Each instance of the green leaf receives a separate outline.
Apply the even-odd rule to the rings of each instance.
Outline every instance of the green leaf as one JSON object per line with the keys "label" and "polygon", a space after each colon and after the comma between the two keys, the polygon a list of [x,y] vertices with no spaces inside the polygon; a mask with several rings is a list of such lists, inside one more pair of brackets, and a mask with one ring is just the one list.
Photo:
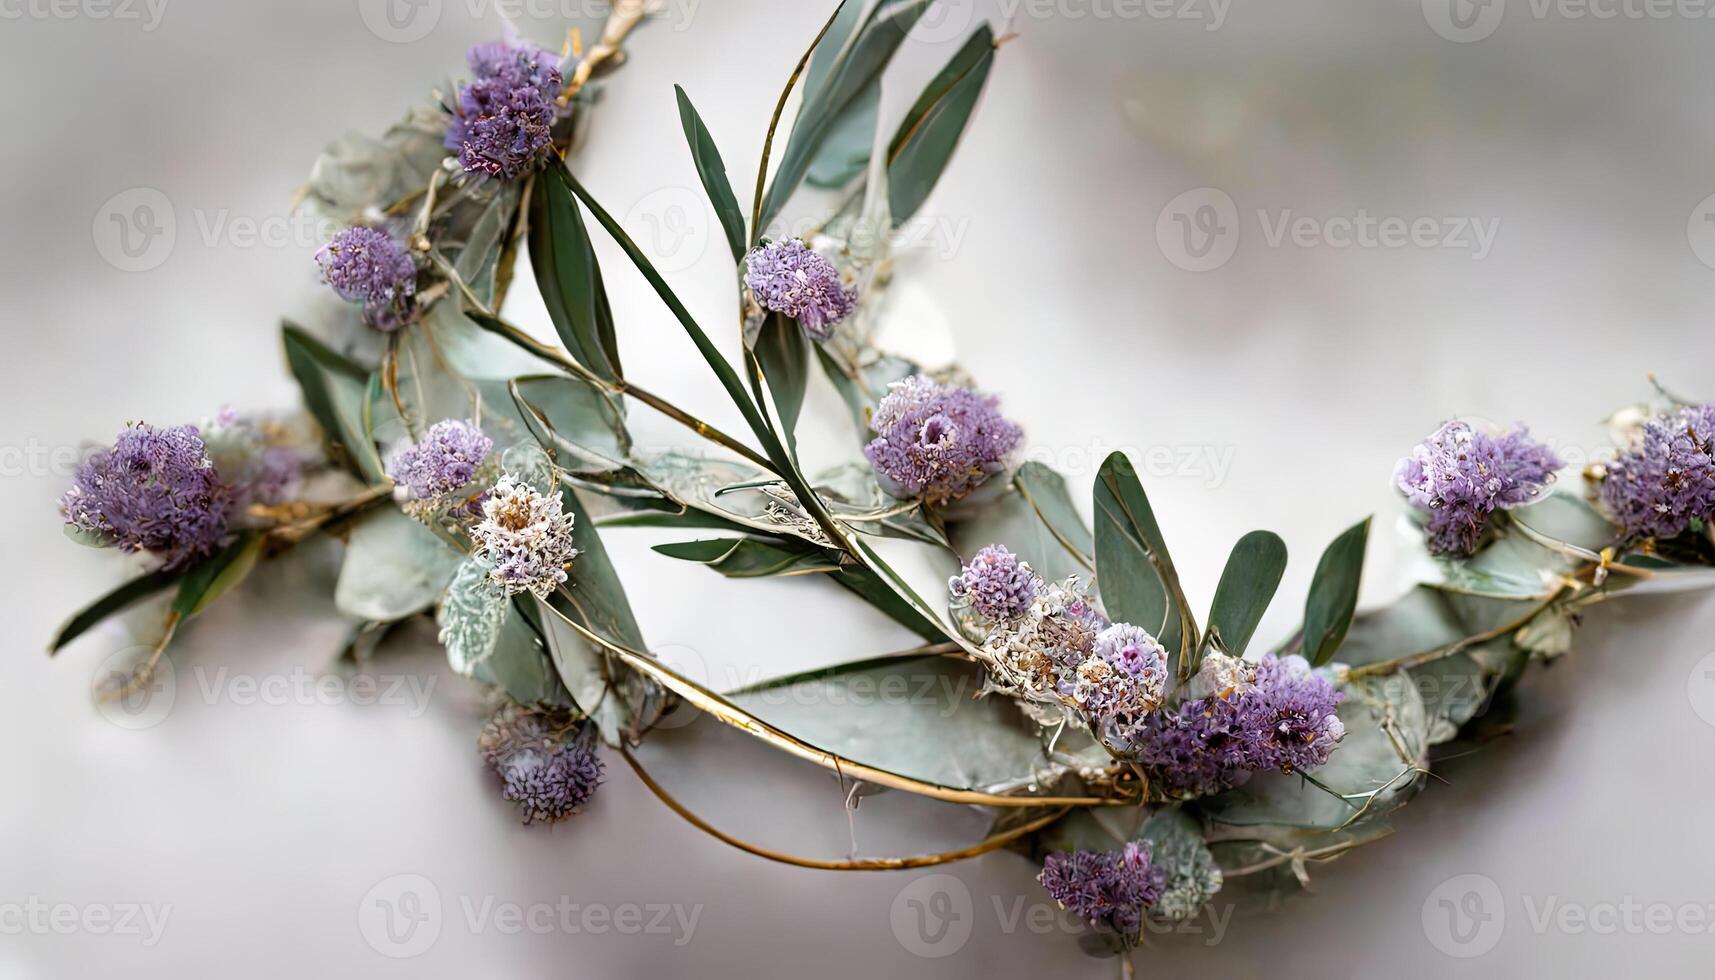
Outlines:
{"label": "green leaf", "polygon": [[1111,454],[1100,466],[1094,487],[1096,565],[1103,603],[1111,618],[1149,630],[1169,652],[1173,673],[1182,681],[1196,671],[1195,630],[1172,560],[1152,509],[1131,463],[1121,452]]}
{"label": "green leaf", "polygon": [[511,603],[492,652],[474,665],[471,677],[501,688],[512,700],[525,705],[546,704],[576,708],[576,703],[561,680],[555,663],[550,657],[547,644],[539,632],[540,624],[533,621],[525,611],[534,600],[525,595]]}
{"label": "green leaf", "polygon": [[569,580],[566,586],[551,596],[550,603],[575,622],[602,638],[630,650],[643,652],[646,648],[621,582],[608,556],[594,523],[571,487],[562,485],[560,494],[564,511],[574,516],[574,541],[579,553],[568,569]]}
{"label": "green leaf", "polygon": [[760,234],[774,219],[799,186],[831,134],[839,127],[842,118],[886,68],[902,41],[928,7],[931,0],[914,0],[897,5],[881,17],[881,4],[869,13],[855,40],[844,47],[829,64],[824,81],[812,91],[808,88],[786,146],[767,192],[758,228],[752,234]]}
{"label": "green leaf", "polygon": [[514,379],[509,386],[513,401],[530,431],[561,467],[575,473],[601,473],[625,468],[631,441],[617,399],[593,384],[567,375],[530,375]]}
{"label": "green leaf", "polygon": [[428,528],[393,507],[383,507],[364,515],[353,526],[335,590],[335,603],[343,613],[363,620],[387,622],[406,618],[431,607],[440,597],[465,558]]}
{"label": "green leaf", "polygon": [[788,445],[795,447],[795,428],[800,415],[808,381],[810,343],[796,321],[778,313],[770,313],[764,320],[754,348],[755,355],[779,420],[779,430]]}
{"label": "green leaf", "polygon": [[732,696],[734,703],[772,725],[822,749],[886,771],[955,788],[1001,791],[1043,782],[1055,772],[1043,749],[1036,729],[1007,698],[977,698],[983,684],[980,667],[942,656],[888,660],[868,669],[821,675],[798,683]]}
{"label": "green leaf", "polygon": [[898,227],[918,210],[942,175],[973,112],[994,59],[995,47],[991,28],[985,23],[976,31],[930,83],[906,115],[888,150],[889,197],[894,227]]}
{"label": "green leaf", "polygon": [[1210,612],[1209,633],[1218,636],[1227,654],[1236,657],[1242,655],[1276,591],[1286,566],[1287,550],[1283,541],[1271,531],[1259,530],[1248,533],[1235,544],[1219,583]]}
{"label": "green leaf", "polygon": [[1001,544],[1031,564],[1036,573],[1055,582],[1074,574],[1087,578],[1092,570],[1094,549],[1091,533],[1078,515],[1063,476],[1038,462],[1027,462],[1019,468],[1007,493],[949,521],[949,532],[959,555],[966,557],[988,545]]}
{"label": "green leaf", "polygon": [[831,127],[817,155],[807,171],[805,181],[812,186],[827,189],[840,189],[864,170],[870,159],[875,140],[881,94],[879,77],[867,87],[844,109]]}
{"label": "green leaf", "polygon": [[1325,550],[1318,564],[1306,602],[1302,654],[1314,665],[1319,666],[1330,661],[1344,640],[1355,613],[1370,521],[1366,518],[1337,537]]}
{"label": "green leaf", "polygon": [[243,580],[254,567],[261,554],[265,539],[259,533],[247,532],[214,556],[193,567],[185,574],[173,603],[172,610],[182,619],[188,619],[203,611],[222,595]]}
{"label": "green leaf", "polygon": [[896,591],[881,580],[877,573],[856,564],[846,564],[831,576],[835,582],[863,600],[895,622],[927,641],[939,642],[947,639],[946,631],[932,619],[916,608]]}
{"label": "green leaf", "polygon": [[682,87],[674,85],[682,127],[701,181],[724,231],[735,262],[742,262],[747,252],[743,213],[731,187],[725,167],[714,140]]}
{"label": "green leaf", "polygon": [[832,572],[839,568],[838,561],[825,550],[801,543],[771,542],[756,538],[722,538],[654,545],[652,550],[669,557],[706,564],[729,578],[744,578],[795,575]]}
{"label": "green leaf", "polygon": [[536,177],[532,196],[528,241],[532,266],[551,319],[569,355],[604,381],[619,381],[621,370],[612,314],[594,249],[563,168],[555,165]]}
{"label": "green leaf", "polygon": [[56,632],[49,646],[49,653],[54,654],[106,618],[121,612],[135,604],[176,584],[185,574],[184,568],[157,570],[129,580],[94,601],[68,618]]}
{"label": "green leaf", "polygon": [[299,327],[288,322],[283,326],[283,341],[289,367],[301,387],[306,406],[320,425],[329,441],[343,450],[357,472],[372,485],[385,480],[384,468],[378,452],[368,436],[369,427],[365,421],[369,408],[370,372],[324,345]]}

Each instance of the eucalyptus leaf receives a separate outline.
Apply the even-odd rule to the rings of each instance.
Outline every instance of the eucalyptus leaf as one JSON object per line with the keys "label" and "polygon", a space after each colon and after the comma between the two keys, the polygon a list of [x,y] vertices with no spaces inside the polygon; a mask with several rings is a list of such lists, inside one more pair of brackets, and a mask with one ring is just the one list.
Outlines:
{"label": "eucalyptus leaf", "polygon": [[419,105],[378,139],[355,134],[344,136],[328,146],[316,160],[304,190],[307,199],[328,217],[349,224],[361,222],[370,208],[386,209],[409,194],[422,190],[449,152],[444,145],[447,123],[447,115],[433,107]]}
{"label": "eucalyptus leaf", "polygon": [[245,532],[220,552],[189,569],[180,582],[179,589],[172,606],[172,611],[182,619],[188,619],[203,611],[221,596],[246,578],[259,559],[265,543],[264,536],[255,532]]}
{"label": "eucalyptus leaf", "polygon": [[343,613],[364,620],[384,622],[402,619],[430,608],[442,595],[464,558],[430,530],[391,506],[368,511],[354,523],[335,589],[335,603]]}
{"label": "eucalyptus leaf", "polygon": [[716,143],[682,87],[674,85],[682,127],[701,181],[722,226],[735,262],[742,262],[747,252],[743,213],[733,191]]}
{"label": "eucalyptus leaf", "polygon": [[538,285],[554,326],[570,356],[597,376],[611,382],[619,380],[621,371],[613,319],[594,248],[563,167],[553,166],[539,175],[534,183],[529,221],[529,250]]}
{"label": "eucalyptus leaf", "polygon": [[341,449],[361,476],[373,485],[386,479],[380,457],[368,434],[370,427],[365,420],[369,410],[370,372],[329,348],[295,325],[288,323],[283,327],[283,338],[288,364],[302,391],[306,406],[320,425],[329,441]]}
{"label": "eucalyptus leaf", "polygon": [[1218,636],[1228,655],[1236,657],[1242,655],[1275,594],[1287,564],[1287,548],[1277,534],[1264,530],[1247,533],[1235,544],[1216,590],[1209,618],[1209,633]]}
{"label": "eucalyptus leaf", "polygon": [[723,538],[654,545],[653,550],[666,556],[705,564],[729,578],[745,578],[810,574],[832,572],[841,566],[829,551],[803,543],[771,542],[756,538],[727,539]]}
{"label": "eucalyptus leaf", "polygon": [[1355,613],[1370,521],[1366,519],[1336,537],[1323,553],[1312,581],[1306,604],[1303,646],[1304,655],[1313,665],[1320,666],[1330,661],[1344,640]]}
{"label": "eucalyptus leaf", "polygon": [[795,431],[807,388],[810,344],[798,322],[779,313],[770,313],[764,319],[754,347],[755,356],[779,421],[779,431],[789,447],[795,447]]}
{"label": "eucalyptus leaf", "polygon": [[863,764],[905,776],[952,787],[1001,792],[1055,780],[1062,771],[1046,757],[1035,727],[1008,699],[976,697],[983,684],[980,667],[942,656],[893,660],[873,667],[733,696],[732,700],[741,708],[808,743]]}
{"label": "eucalyptus leaf", "polygon": [[957,518],[949,521],[949,533],[958,554],[966,559],[982,548],[999,543],[1031,565],[1038,575],[1057,582],[1073,575],[1089,578],[1094,552],[1092,536],[1075,509],[1063,477],[1039,463],[1027,462],[1020,468],[1006,492],[994,500],[960,513]]}
{"label": "eucalyptus leaf", "polygon": [[1121,453],[1113,453],[1101,465],[1094,486],[1095,532],[1095,555],[1103,603],[1113,620],[1133,624],[1151,632],[1169,652],[1171,672],[1184,680],[1196,671],[1196,652],[1189,640],[1196,626],[1185,623],[1185,604],[1172,561],[1154,513],[1130,461]]}
{"label": "eucalyptus leaf", "polygon": [[916,213],[944,172],[981,94],[994,59],[995,45],[992,31],[986,23],[980,26],[931,82],[908,111],[888,150],[888,185],[893,224],[897,228]]}
{"label": "eucalyptus leaf", "polygon": [[152,596],[164,591],[178,583],[185,573],[184,568],[168,568],[153,571],[129,580],[102,596],[74,614],[58,629],[50,642],[49,654],[55,653],[99,623]]}
{"label": "eucalyptus leaf", "polygon": [[577,706],[563,683],[543,639],[515,601],[504,619],[492,650],[472,666],[471,677],[500,688],[514,701],[524,705],[540,704],[571,707]]}

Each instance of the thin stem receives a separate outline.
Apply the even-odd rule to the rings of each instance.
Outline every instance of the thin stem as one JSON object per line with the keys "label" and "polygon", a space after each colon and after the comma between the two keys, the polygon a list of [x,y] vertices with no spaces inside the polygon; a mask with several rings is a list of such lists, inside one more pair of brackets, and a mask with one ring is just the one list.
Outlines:
{"label": "thin stem", "polygon": [[754,193],[751,221],[752,244],[759,242],[762,234],[761,219],[764,189],[772,146],[778,125],[791,92],[807,66],[815,50],[830,29],[848,0],[842,0],[798,62],[788,80],[778,100],[770,120],[762,150]]}

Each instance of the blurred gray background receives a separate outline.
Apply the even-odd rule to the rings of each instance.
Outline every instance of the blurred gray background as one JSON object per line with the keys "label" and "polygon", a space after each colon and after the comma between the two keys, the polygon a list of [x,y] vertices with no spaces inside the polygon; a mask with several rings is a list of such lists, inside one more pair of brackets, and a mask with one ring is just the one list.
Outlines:
{"label": "blurred gray background", "polygon": [[[588,0],[429,0],[388,11],[368,0],[0,0],[0,80],[8,138],[0,142],[0,303],[9,354],[0,435],[9,646],[0,685],[0,978],[224,976],[1112,976],[1114,963],[1085,959],[1018,857],[1003,853],[929,872],[841,874],[774,866],[700,835],[655,801],[618,759],[589,812],[555,829],[519,827],[473,757],[480,695],[435,662],[429,636],[389,652],[395,698],[317,686],[346,631],[325,599],[303,594],[303,568],[270,568],[184,635],[175,652],[177,695],[142,719],[96,710],[88,690],[127,635],[104,628],[51,662],[41,651],[58,620],[118,577],[117,562],[64,541],[53,509],[77,447],[136,418],[169,425],[221,407],[288,411],[297,397],[279,357],[277,321],[325,303],[310,257],[327,230],[290,214],[291,196],[324,143],[345,131],[377,132],[461,67],[465,47],[498,34],[508,10],[548,44],[573,22],[593,33],[604,11]],[[1649,372],[1688,395],[1715,397],[1708,324],[1715,305],[1713,5],[1612,0],[1299,1],[952,0],[907,44],[882,112],[897,115],[980,16],[1014,31],[951,170],[900,244],[904,329],[949,333],[963,362],[1027,426],[1029,451],[1085,487],[1106,450],[1133,451],[1196,601],[1207,604],[1231,541],[1254,526],[1279,530],[1295,557],[1259,640],[1286,635],[1322,544],[1365,513],[1378,514],[1365,599],[1384,602],[1411,573],[1389,474],[1396,458],[1449,415],[1525,421],[1575,462],[1603,450],[1608,412],[1649,395]],[[1450,765],[1385,840],[1311,873],[1313,892],[1268,915],[1200,924],[1200,934],[1157,938],[1136,957],[1141,976],[1319,977],[1707,976],[1715,947],[1715,865],[1707,841],[1715,728],[1715,602],[1694,597],[1613,603],[1592,613],[1571,657],[1525,681],[1529,706],[1515,734]],[[640,239],[707,323],[731,324],[731,270],[682,146],[671,84],[687,86],[746,200],[769,110],[790,67],[831,7],[820,0],[677,1],[633,38],[574,166]],[[734,583],[648,552],[657,536],[608,535],[646,634],[668,659],[717,681],[751,679],[908,645],[844,596],[793,582]],[[610,248],[603,252],[632,375],[723,423],[736,421],[670,317]],[[815,814],[797,833],[837,854],[848,833],[837,785],[815,774],[739,767],[737,750],[700,771],[722,826],[747,833],[747,810]],[[812,442],[849,445],[834,399],[822,393]],[[538,329],[546,320],[525,288],[508,312]],[[884,828],[909,826],[908,803],[877,799]],[[162,235],[121,239],[141,203]],[[376,907],[410,925],[416,932],[377,933]]]}

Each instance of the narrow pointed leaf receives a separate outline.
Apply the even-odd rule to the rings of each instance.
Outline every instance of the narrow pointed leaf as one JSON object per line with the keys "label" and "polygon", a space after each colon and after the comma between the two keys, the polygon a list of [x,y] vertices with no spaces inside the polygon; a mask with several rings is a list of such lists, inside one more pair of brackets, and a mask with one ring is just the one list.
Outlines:
{"label": "narrow pointed leaf", "polygon": [[1112,618],[1150,630],[1168,651],[1176,676],[1183,680],[1196,670],[1196,629],[1158,522],[1130,461],[1121,453],[1112,453],[1100,466],[1094,488],[1096,562],[1104,607]]}
{"label": "narrow pointed leaf", "polygon": [[184,568],[157,570],[127,581],[72,615],[55,634],[49,646],[49,654],[55,653],[102,621],[153,595],[157,594],[176,584],[184,575]]}
{"label": "narrow pointed leaf", "polygon": [[1330,544],[1321,557],[1307,598],[1302,649],[1305,657],[1314,665],[1320,666],[1330,660],[1343,642],[1355,612],[1370,520],[1366,519],[1340,535]]}
{"label": "narrow pointed leaf", "polygon": [[746,252],[743,213],[731,187],[726,169],[714,140],[683,89],[675,84],[675,89],[682,127],[701,181],[724,231],[735,262],[742,261]]}
{"label": "narrow pointed leaf", "polygon": [[995,48],[992,31],[986,23],[975,32],[932,81],[906,115],[889,148],[888,167],[889,197],[894,227],[898,227],[918,210],[944,172],[981,94],[994,59]]}
{"label": "narrow pointed leaf", "polygon": [[620,379],[620,365],[612,314],[592,243],[562,167],[554,166],[536,178],[530,204],[529,247],[531,262],[549,315],[569,355],[607,382]]}
{"label": "narrow pointed leaf", "polygon": [[757,338],[754,353],[763,376],[779,422],[781,434],[788,446],[795,446],[795,430],[801,411],[808,383],[810,343],[796,321],[777,313],[771,313],[765,319]]}

